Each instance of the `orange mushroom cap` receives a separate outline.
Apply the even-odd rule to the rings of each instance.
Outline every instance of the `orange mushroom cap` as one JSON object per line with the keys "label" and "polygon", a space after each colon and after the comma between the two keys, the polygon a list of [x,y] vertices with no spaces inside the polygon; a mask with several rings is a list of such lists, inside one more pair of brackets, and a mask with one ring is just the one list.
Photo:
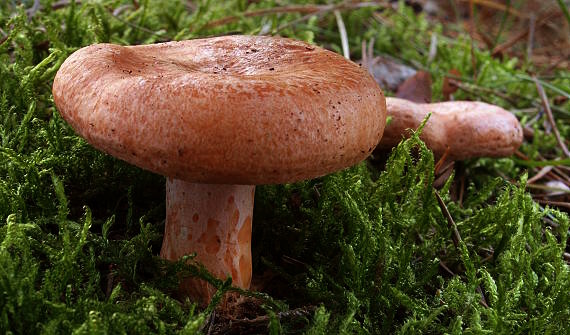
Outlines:
{"label": "orange mushroom cap", "polygon": [[61,114],[81,136],[94,146],[112,155],[138,166],[160,174],[191,182],[233,184],[258,184],[291,182],[323,175],[353,165],[366,158],[379,142],[385,126],[386,114],[385,99],[381,90],[367,71],[333,52],[303,42],[277,37],[243,36],[227,36],[214,38],[127,47],[109,44],[97,44],[78,50],[65,61],[56,75],[53,86],[54,100]]}

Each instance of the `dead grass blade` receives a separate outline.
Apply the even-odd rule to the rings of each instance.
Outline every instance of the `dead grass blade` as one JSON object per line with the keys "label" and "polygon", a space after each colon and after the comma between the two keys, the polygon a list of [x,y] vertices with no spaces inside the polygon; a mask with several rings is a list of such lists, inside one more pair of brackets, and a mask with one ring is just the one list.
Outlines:
{"label": "dead grass blade", "polygon": [[543,105],[545,111],[559,145],[566,157],[570,157],[570,152],[566,146],[557,128],[551,108],[548,99],[544,90],[542,86],[536,77],[532,77],[536,86]]}

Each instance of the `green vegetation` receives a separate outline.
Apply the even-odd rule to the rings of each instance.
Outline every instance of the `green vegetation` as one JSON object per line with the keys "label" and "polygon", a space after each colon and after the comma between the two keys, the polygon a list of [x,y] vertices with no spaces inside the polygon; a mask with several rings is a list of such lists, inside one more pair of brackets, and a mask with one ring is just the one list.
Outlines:
{"label": "green vegetation", "polygon": [[[335,16],[325,9],[304,20],[305,13],[294,12],[247,16],[243,13],[284,4],[280,1],[211,1],[105,0],[62,3],[48,0],[33,10],[33,0],[16,7],[11,0],[0,2],[0,332],[18,334],[159,334],[208,332],[216,322],[213,312],[223,293],[233,290],[230,280],[216,280],[189,258],[172,265],[158,258],[164,223],[164,179],[98,152],[75,134],[55,110],[51,90],[52,77],[68,55],[83,46],[99,42],[140,44],[234,33],[278,33],[341,51]],[[561,255],[567,250],[569,219],[563,212],[536,204],[526,189],[527,169],[563,156],[553,135],[544,131],[541,120],[534,123],[534,140],[520,149],[529,159],[481,159],[459,164],[468,188],[461,204],[451,196],[453,174],[440,189],[434,188],[434,157],[416,135],[396,147],[385,164],[377,157],[340,173],[296,184],[257,187],[254,221],[254,276],[271,275],[263,293],[248,292],[261,304],[260,310],[267,320],[264,330],[273,333],[439,333],[566,334],[570,331],[570,268]],[[452,40],[441,36],[442,27],[415,15],[409,7],[394,10],[381,7],[343,8],[353,58],[360,57],[361,40],[375,38],[374,51],[390,54],[433,74],[434,100],[442,99],[441,82],[450,69],[461,69],[462,81],[471,89],[457,91],[457,98],[481,99],[513,109],[535,108],[541,103],[531,76],[532,65],[517,60],[492,58],[489,51],[473,48],[466,34]],[[180,274],[201,276],[221,289],[206,310],[175,295]],[[570,71],[561,71],[539,80],[550,95],[570,96]],[[554,107],[558,128],[565,139],[570,135],[570,101]],[[430,61],[428,51],[431,34],[439,35],[436,58]],[[452,220],[444,214],[435,194],[441,195]],[[212,26],[213,21],[235,15],[235,21]],[[373,13],[380,10],[385,22],[374,19]],[[526,122],[531,114],[521,111],[517,115]],[[459,231],[461,239],[454,239],[453,230]],[[296,309],[305,313],[286,313]]]}

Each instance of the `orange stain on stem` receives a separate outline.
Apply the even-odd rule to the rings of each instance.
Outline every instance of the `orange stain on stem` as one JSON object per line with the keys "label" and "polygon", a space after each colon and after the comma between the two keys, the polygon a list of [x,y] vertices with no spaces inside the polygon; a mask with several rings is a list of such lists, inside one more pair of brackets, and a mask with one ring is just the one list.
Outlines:
{"label": "orange stain on stem", "polygon": [[252,220],[251,216],[247,216],[244,221],[242,226],[238,234],[238,235],[237,239],[239,244],[248,244],[251,242],[252,226]]}
{"label": "orange stain on stem", "polygon": [[238,209],[236,209],[233,213],[231,219],[230,224],[232,228],[236,227],[239,222],[240,213]]}
{"label": "orange stain on stem", "polygon": [[221,240],[217,233],[217,229],[219,225],[219,221],[212,219],[208,219],[206,231],[201,234],[200,238],[196,241],[205,245],[206,252],[213,254],[219,252],[221,245]]}
{"label": "orange stain on stem", "polygon": [[227,268],[233,268],[233,257],[230,249],[228,248],[225,253],[224,258],[224,262]]}
{"label": "orange stain on stem", "polygon": [[252,271],[252,266],[251,262],[250,257],[246,257],[245,255],[242,255],[239,260],[239,265],[241,277],[241,283],[247,287],[249,287],[251,279]]}

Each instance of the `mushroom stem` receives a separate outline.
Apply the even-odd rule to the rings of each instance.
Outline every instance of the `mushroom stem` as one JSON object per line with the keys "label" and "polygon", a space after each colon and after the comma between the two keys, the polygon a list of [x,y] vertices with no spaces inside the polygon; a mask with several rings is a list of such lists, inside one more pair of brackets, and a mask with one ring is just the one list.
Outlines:
{"label": "mushroom stem", "polygon": [[447,151],[449,159],[460,160],[477,157],[500,157],[512,155],[522,143],[522,127],[515,116],[500,107],[481,102],[463,101],[457,101],[421,104],[397,98],[386,98],[388,116],[392,117],[391,123],[386,126],[384,134],[378,146],[381,149],[389,149],[397,145],[404,137],[409,129],[415,130],[430,112],[431,115],[423,130],[421,137],[428,147],[433,151],[435,156],[440,157]]}
{"label": "mushroom stem", "polygon": [[[166,203],[167,207],[165,233],[160,257],[170,260],[177,260],[186,254],[197,253],[196,260],[201,263],[215,276],[222,279],[231,276],[235,286],[246,289],[250,286],[252,272],[251,253],[251,238],[252,216],[255,186],[245,185],[202,184],[186,182],[181,180],[168,178],[166,188]],[[199,279],[187,279],[181,285],[181,291],[206,304],[216,291],[212,286]]]}

